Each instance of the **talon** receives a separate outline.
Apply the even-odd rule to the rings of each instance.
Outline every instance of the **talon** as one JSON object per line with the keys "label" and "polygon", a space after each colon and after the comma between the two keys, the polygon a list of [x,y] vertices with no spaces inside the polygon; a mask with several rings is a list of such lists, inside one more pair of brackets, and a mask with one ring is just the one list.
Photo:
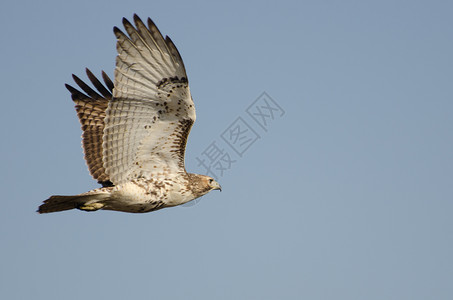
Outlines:
{"label": "talon", "polygon": [[104,207],[105,205],[101,203],[89,203],[91,204],[86,204],[78,207],[78,209],[86,211],[95,211],[100,209]]}

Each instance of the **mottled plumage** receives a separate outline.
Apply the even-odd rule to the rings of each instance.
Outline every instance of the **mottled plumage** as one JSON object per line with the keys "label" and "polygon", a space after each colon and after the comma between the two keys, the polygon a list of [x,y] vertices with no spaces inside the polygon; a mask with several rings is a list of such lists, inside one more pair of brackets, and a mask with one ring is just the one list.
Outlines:
{"label": "mottled plumage", "polygon": [[103,187],[76,196],[53,196],[46,200],[38,209],[39,214],[76,208],[87,211],[102,209],[136,213],[153,211],[161,208],[179,205],[199,197],[214,189],[220,189],[220,185],[212,178],[202,175],[187,173],[184,164],[184,155],[188,136],[196,117],[194,104],[190,92],[185,68],[180,54],[168,36],[164,39],[154,23],[148,18],[148,28],[138,16],[134,15],[135,28],[128,20],[122,19],[127,35],[115,26],[114,31],[117,38],[117,55],[114,82],[102,71],[103,84],[87,69],[87,75],[95,90],[73,74],[74,81],[83,92],[69,85],[65,85],[71,93],[82,128],[82,143],[88,168],[91,174]]}

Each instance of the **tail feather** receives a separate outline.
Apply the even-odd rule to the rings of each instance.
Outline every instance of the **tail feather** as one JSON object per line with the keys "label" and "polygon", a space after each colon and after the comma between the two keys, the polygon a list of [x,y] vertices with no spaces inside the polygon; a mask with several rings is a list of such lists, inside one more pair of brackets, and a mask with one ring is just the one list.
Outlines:
{"label": "tail feather", "polygon": [[74,209],[76,208],[89,211],[97,210],[105,206],[101,203],[98,203],[97,200],[100,200],[106,197],[104,195],[100,196],[99,194],[80,194],[82,195],[64,196],[52,196],[48,199],[44,201],[42,205],[38,208],[37,212],[41,214],[46,213],[56,212]]}

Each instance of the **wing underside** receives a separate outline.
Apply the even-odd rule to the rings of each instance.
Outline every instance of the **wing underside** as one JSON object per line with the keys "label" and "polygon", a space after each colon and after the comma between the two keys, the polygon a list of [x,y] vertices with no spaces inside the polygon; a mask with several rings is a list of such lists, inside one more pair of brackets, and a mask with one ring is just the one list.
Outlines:
{"label": "wing underside", "polygon": [[134,15],[135,26],[123,18],[123,22],[127,35],[115,26],[114,31],[117,38],[117,54],[114,83],[102,72],[104,85],[87,69],[88,77],[95,89],[90,87],[73,74],[74,80],[83,92],[69,85],[65,85],[71,93],[83,131],[82,142],[86,161],[91,175],[104,186],[117,185],[136,178],[150,178],[165,174],[185,172],[184,156],[187,139],[192,126],[195,121],[195,109],[190,92],[186,73],[182,59],[177,49],[169,37],[164,38],[152,21],[148,18],[147,27],[138,16]]}
{"label": "wing underside", "polygon": [[113,98],[106,112],[103,147],[104,151],[104,167],[112,182],[118,184],[137,178],[152,178],[160,174],[185,172],[184,163],[184,155],[187,137],[195,120],[195,108],[191,97],[184,65],[180,55],[173,43],[168,37],[164,39],[154,23],[148,18],[148,27],[134,14],[135,27],[127,20],[123,18],[123,24],[126,30],[127,35],[115,27],[114,32],[117,38],[117,52]]}
{"label": "wing underside", "polygon": [[105,113],[109,102],[112,98],[113,83],[104,71],[102,72],[103,84],[97,79],[89,69],[85,70],[90,81],[97,91],[93,89],[74,74],[73,79],[83,92],[66,83],[66,87],[71,93],[72,99],[76,105],[75,106],[82,130],[82,145],[86,162],[90,173],[94,179],[104,186],[111,186],[112,184],[107,174],[103,165],[103,137]]}

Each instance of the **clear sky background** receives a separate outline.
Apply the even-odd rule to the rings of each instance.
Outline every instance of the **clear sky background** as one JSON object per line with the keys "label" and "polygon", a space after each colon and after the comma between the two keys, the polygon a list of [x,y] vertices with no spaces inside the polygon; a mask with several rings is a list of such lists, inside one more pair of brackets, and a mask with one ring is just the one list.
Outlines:
{"label": "clear sky background", "polygon": [[[355,299],[453,299],[453,138],[453,6],[451,1],[130,1],[6,1],[1,4],[0,21],[2,30],[0,83],[2,92],[0,117],[2,141],[0,232],[0,299]],[[35,209],[52,194],[76,194],[98,187],[87,171],[80,146],[81,131],[69,93],[64,87],[74,73],[85,79],[84,68],[88,67],[97,75],[103,69],[112,77],[116,52],[112,26],[121,26],[121,17],[132,18],[133,13],[153,18],[163,34],[171,36],[184,58],[198,115],[187,146],[186,165],[189,172],[206,173],[197,160],[212,142],[234,161],[219,179],[224,191],[214,191],[196,203],[142,215],[100,211],[91,214],[77,210],[38,216]],[[260,136],[240,157],[221,136],[239,116]],[[247,114],[247,108],[265,91],[286,112],[270,118],[265,130]]]}

